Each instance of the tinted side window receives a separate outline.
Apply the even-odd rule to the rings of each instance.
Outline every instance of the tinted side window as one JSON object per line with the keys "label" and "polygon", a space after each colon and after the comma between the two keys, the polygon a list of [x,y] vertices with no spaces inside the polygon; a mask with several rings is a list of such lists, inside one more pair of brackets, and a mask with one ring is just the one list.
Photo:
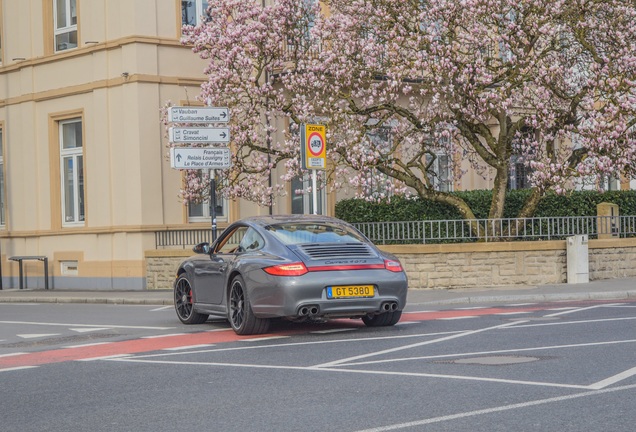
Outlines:
{"label": "tinted side window", "polygon": [[250,251],[257,250],[261,249],[264,245],[264,240],[253,228],[249,228],[243,237],[242,241],[240,242],[241,250],[244,251]]}
{"label": "tinted side window", "polygon": [[220,242],[216,247],[214,252],[226,254],[235,252],[242,241],[245,235],[248,230],[248,227],[241,226],[243,227],[238,227],[223,237]]}

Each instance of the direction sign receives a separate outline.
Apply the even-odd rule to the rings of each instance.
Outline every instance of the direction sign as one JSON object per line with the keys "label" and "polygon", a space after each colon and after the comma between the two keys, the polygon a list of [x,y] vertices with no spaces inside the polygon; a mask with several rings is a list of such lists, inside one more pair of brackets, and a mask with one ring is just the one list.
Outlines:
{"label": "direction sign", "polygon": [[326,128],[324,125],[310,124],[306,124],[301,129],[301,141],[302,168],[315,170],[320,169],[325,169],[326,165]]}
{"label": "direction sign", "polygon": [[230,139],[230,131],[228,127],[216,128],[205,128],[183,127],[185,128],[170,127],[169,132],[170,142],[175,143],[229,143]]}
{"label": "direction sign", "polygon": [[212,148],[173,148],[170,148],[170,155],[171,167],[177,169],[225,169],[231,167],[231,153],[230,149],[226,147]]}
{"label": "direction sign", "polygon": [[168,120],[169,122],[190,123],[206,123],[221,122],[225,123],[230,121],[229,109],[226,107],[190,107],[175,106],[170,107]]}

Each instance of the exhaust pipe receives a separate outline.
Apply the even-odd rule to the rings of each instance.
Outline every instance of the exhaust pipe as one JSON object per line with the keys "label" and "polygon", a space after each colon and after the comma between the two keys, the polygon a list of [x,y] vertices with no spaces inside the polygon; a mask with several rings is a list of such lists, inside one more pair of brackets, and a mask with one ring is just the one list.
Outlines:
{"label": "exhaust pipe", "polygon": [[309,308],[305,306],[299,309],[298,315],[302,317],[307,316],[309,313]]}
{"label": "exhaust pipe", "polygon": [[398,308],[398,306],[397,302],[386,302],[381,305],[381,311],[384,312],[396,311]]}
{"label": "exhaust pipe", "polygon": [[309,305],[305,306],[302,306],[298,311],[298,316],[301,317],[310,317],[319,314],[320,310],[318,306],[316,305]]}

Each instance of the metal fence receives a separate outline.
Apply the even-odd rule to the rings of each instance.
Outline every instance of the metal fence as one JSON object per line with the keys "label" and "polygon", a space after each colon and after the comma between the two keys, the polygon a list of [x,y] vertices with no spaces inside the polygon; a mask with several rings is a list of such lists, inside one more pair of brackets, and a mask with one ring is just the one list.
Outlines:
{"label": "metal fence", "polygon": [[485,241],[504,241],[559,240],[575,235],[587,235],[591,238],[598,238],[599,234],[614,237],[636,237],[636,216],[609,216],[605,217],[588,216],[584,217],[549,217],[513,219],[451,220],[359,223],[353,224],[373,242],[379,244],[404,244],[451,243]]}
{"label": "metal fence", "polygon": [[[352,224],[375,244],[415,244],[454,243],[484,241],[507,241],[560,240],[575,235],[586,235],[590,238],[598,238],[599,234],[617,238],[636,237],[636,216],[585,216],[581,217],[550,217],[515,219],[449,220],[357,223]],[[175,248],[187,248],[201,242],[212,242],[212,234],[210,229],[193,229],[189,230],[169,230],[155,232],[156,249]]]}

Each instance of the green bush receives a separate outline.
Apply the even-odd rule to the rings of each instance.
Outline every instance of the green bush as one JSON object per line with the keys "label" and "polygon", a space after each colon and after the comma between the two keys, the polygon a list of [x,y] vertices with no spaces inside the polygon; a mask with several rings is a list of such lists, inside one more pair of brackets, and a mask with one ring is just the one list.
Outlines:
{"label": "green bush", "polygon": [[[390,202],[372,203],[359,199],[348,199],[340,201],[336,204],[336,217],[353,223],[366,222],[433,220],[440,220],[461,219],[459,212],[452,206],[416,198],[393,197]],[[596,216],[596,205],[603,202],[618,204],[620,215],[636,215],[636,191],[629,191],[613,191],[602,193],[594,191],[573,191],[565,195],[550,193],[542,198],[533,217],[584,216]],[[478,219],[487,219],[492,197],[492,191],[487,190],[456,192],[452,193],[466,201]],[[504,218],[515,218],[530,194],[530,190],[513,190],[508,193],[504,210]]]}

